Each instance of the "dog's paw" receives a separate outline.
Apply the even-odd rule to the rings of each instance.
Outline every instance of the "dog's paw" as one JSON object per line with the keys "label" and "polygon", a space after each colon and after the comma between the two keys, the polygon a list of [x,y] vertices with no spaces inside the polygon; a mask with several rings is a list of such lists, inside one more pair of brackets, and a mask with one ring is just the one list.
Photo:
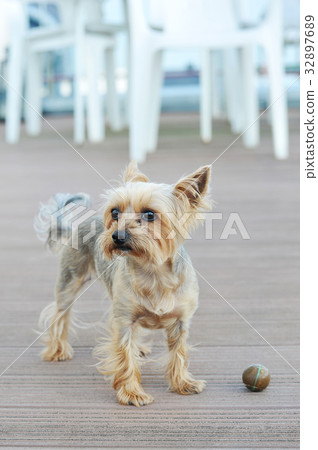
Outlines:
{"label": "dog's paw", "polygon": [[125,405],[129,405],[138,407],[147,405],[153,402],[155,400],[154,399],[151,395],[147,394],[142,390],[136,391],[131,391],[127,389],[123,386],[124,387],[120,388],[117,394],[117,399],[120,404]]}
{"label": "dog's paw", "polygon": [[182,395],[188,395],[197,394],[201,392],[205,389],[206,383],[205,381],[201,380],[190,379],[188,380],[183,380],[179,382],[176,386],[172,386],[171,389],[174,392],[176,392]]}
{"label": "dog's paw", "polygon": [[52,362],[69,360],[72,359],[73,355],[73,349],[69,343],[67,343],[60,347],[56,348],[47,347],[42,353],[42,360],[45,361],[50,361]]}

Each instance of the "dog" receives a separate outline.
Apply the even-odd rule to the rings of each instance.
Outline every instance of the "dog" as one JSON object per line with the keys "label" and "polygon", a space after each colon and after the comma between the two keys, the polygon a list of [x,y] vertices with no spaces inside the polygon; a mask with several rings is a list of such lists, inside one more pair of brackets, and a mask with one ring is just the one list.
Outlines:
{"label": "dog", "polygon": [[[123,183],[118,187],[105,192],[104,216],[93,216],[81,223],[77,231],[80,244],[76,249],[71,243],[70,227],[64,224],[59,214],[75,205],[90,206],[90,200],[87,194],[58,194],[47,204],[43,204],[35,221],[35,227],[41,239],[45,239],[50,249],[61,253],[59,271],[56,287],[56,301],[41,312],[40,321],[45,330],[44,335],[45,348],[41,359],[48,361],[61,361],[71,359],[74,351],[68,341],[72,305],[85,282],[94,277],[99,278],[105,286],[111,299],[111,309],[108,328],[109,338],[97,346],[94,354],[100,359],[99,370],[104,376],[110,376],[120,404],[142,406],[153,402],[153,397],[145,392],[141,384],[140,364],[150,349],[142,342],[143,330],[166,329],[168,356],[166,374],[170,390],[184,395],[200,393],[205,387],[205,381],[195,379],[188,370],[189,349],[187,338],[191,319],[198,306],[199,289],[196,274],[188,254],[183,246],[185,238],[184,228],[188,232],[200,222],[203,212],[210,209],[208,190],[211,166],[201,167],[193,173],[181,179],[174,185],[152,183],[138,168],[136,162],[130,162],[123,175]],[[95,232],[91,233],[93,221],[95,225]]]}

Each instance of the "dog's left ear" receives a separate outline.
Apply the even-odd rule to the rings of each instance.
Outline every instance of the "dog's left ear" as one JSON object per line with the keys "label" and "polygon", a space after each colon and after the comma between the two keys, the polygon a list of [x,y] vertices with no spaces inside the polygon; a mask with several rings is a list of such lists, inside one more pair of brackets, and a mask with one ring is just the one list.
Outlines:
{"label": "dog's left ear", "polygon": [[124,183],[131,182],[149,182],[149,180],[147,176],[141,172],[139,170],[137,164],[135,160],[132,160],[128,165],[126,168],[124,172],[123,179]]}
{"label": "dog's left ear", "polygon": [[208,190],[209,183],[211,172],[211,165],[201,167],[193,173],[178,181],[174,188],[174,192],[177,197],[184,200],[188,200],[191,207],[196,208],[200,207],[201,202],[203,198],[206,194]]}

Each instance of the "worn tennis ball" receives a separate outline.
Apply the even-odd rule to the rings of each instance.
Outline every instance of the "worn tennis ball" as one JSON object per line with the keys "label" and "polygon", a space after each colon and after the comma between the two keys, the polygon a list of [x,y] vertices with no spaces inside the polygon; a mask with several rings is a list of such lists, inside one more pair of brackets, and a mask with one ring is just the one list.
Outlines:
{"label": "worn tennis ball", "polygon": [[268,369],[264,366],[260,364],[254,364],[250,366],[243,372],[242,379],[244,383],[248,389],[255,392],[259,392],[265,389],[269,385],[270,379],[270,374]]}

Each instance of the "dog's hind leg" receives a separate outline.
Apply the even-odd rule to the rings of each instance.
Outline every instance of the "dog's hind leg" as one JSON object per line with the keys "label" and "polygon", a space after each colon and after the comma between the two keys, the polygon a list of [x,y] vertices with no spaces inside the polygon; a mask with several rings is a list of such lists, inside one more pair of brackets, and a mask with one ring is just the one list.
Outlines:
{"label": "dog's hind leg", "polygon": [[68,341],[69,330],[71,319],[71,309],[72,305],[76,300],[76,296],[85,282],[88,268],[88,264],[83,264],[84,262],[79,255],[75,259],[72,251],[66,251],[61,260],[60,271],[56,286],[56,301],[45,308],[42,312],[40,318],[40,322],[45,331],[44,336],[44,342],[46,347],[42,353],[42,359],[49,361],[59,361],[71,359],[73,355],[73,350]]}

